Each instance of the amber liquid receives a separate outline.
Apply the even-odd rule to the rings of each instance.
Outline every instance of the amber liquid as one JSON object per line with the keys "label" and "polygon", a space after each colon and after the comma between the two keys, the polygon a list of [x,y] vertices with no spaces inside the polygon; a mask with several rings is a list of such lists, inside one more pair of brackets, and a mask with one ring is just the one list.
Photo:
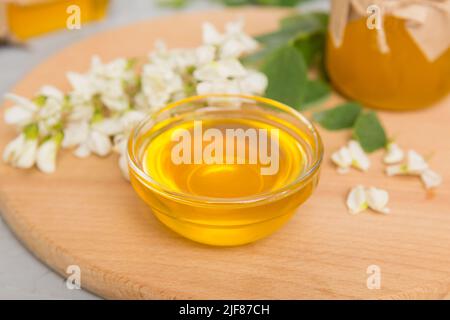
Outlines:
{"label": "amber liquid", "polygon": [[[236,157],[232,164],[207,164],[203,162],[199,164],[175,164],[171,157],[174,146],[178,142],[173,140],[173,132],[181,128],[193,132],[194,120],[179,121],[175,124],[168,122],[165,129],[158,133],[148,132],[142,140],[142,166],[147,175],[167,191],[186,195],[186,199],[177,199],[162,193],[149,190],[138,176],[132,174],[131,180],[138,193],[153,209],[155,215],[170,228],[188,238],[200,242],[215,245],[236,245],[255,241],[273,232],[288,220],[300,204],[309,198],[318,180],[318,173],[312,175],[294,190],[287,190],[283,195],[277,195],[261,201],[248,201],[292,184],[297,179],[311,166],[311,156],[313,152],[310,139],[307,135],[287,122],[268,117],[261,113],[259,118],[233,118],[228,116],[203,119],[201,127],[205,130],[213,128],[224,132],[228,129],[277,129],[279,136],[279,169],[272,175],[261,175],[261,168],[267,167],[267,163],[243,161],[239,164]],[[251,147],[248,143],[245,155],[249,156]],[[201,201],[190,201],[191,197],[201,198]],[[206,148],[208,144],[204,142],[202,149]],[[226,202],[233,199],[233,203]]]}
{"label": "amber liquid", "polygon": [[450,91],[450,48],[440,56],[436,61],[430,62],[407,32],[403,20],[387,16],[384,23],[387,42],[390,49],[389,53],[382,53],[379,49],[377,39],[377,31],[368,29],[366,25],[366,18],[349,22],[346,28],[343,43],[337,49],[329,36],[327,50],[327,67],[331,78],[337,89],[347,96],[371,107],[393,110],[402,110],[422,108],[431,105],[447,95]]}

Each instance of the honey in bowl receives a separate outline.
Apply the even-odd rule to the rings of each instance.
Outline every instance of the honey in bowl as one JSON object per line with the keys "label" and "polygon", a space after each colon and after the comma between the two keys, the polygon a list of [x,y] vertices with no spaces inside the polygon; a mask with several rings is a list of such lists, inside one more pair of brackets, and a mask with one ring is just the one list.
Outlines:
{"label": "honey in bowl", "polygon": [[130,174],[133,187],[140,196],[151,208],[158,219],[174,231],[192,240],[206,244],[228,246],[249,243],[271,234],[287,221],[294,213],[296,208],[310,197],[318,181],[322,150],[320,138],[311,124],[295,110],[274,101],[262,98],[225,95],[221,96],[194,97],[172,104],[144,121],[136,129],[129,143]]}

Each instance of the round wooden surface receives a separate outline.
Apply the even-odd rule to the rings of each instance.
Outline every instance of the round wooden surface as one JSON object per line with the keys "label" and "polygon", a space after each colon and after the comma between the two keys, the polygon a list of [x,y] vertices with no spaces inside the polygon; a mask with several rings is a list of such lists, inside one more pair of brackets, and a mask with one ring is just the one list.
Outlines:
{"label": "round wooden surface", "polygon": [[[400,145],[427,154],[434,153],[431,166],[444,176],[444,184],[433,194],[426,193],[417,178],[389,178],[384,175],[380,152],[372,156],[373,165],[369,173],[352,172],[345,176],[338,175],[329,160],[330,153],[345,143],[349,133],[331,133],[322,131],[326,150],[320,185],[314,195],[285,227],[268,238],[246,246],[227,248],[208,247],[186,240],[168,230],[158,222],[119,173],[116,154],[104,159],[93,157],[83,160],[77,159],[69,152],[62,152],[58,161],[58,171],[52,175],[45,175],[34,169],[22,172],[0,163],[0,211],[12,230],[36,256],[63,276],[68,265],[78,265],[81,269],[81,283],[83,287],[106,298],[258,298],[283,299],[320,298],[445,298],[450,290],[450,143],[449,135],[450,98],[425,111],[405,113],[379,113],[390,134],[396,136]],[[120,56],[146,56],[156,39],[165,39],[170,47],[190,47],[200,43],[202,21],[208,20],[220,26],[240,16],[245,17],[248,31],[254,34],[276,29],[278,19],[287,11],[253,8],[178,15],[140,23],[102,33],[71,46],[58,53],[29,73],[14,89],[16,93],[31,96],[44,84],[52,84],[64,89],[68,88],[64,72],[86,70],[94,53],[107,60]],[[390,193],[392,214],[383,215],[367,212],[354,217],[346,212],[344,200],[349,188],[359,183],[386,188]],[[378,265],[381,271],[381,288],[369,290],[367,286],[367,270],[370,265]],[[15,130],[0,124],[0,150],[15,136]],[[339,98],[335,97],[329,103],[336,103]]]}

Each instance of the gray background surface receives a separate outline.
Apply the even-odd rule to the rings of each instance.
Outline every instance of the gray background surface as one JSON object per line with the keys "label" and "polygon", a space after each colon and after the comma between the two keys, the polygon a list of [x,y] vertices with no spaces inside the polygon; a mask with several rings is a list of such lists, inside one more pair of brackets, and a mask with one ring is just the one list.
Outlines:
{"label": "gray background surface", "polygon": [[[219,8],[223,6],[216,2],[204,0],[192,0],[186,8],[176,10],[157,6],[153,0],[112,0],[107,18],[101,22],[82,26],[81,30],[59,32],[37,38],[29,42],[25,49],[12,47],[0,48],[0,96],[2,96],[31,69],[36,65],[55,52],[71,43],[75,42],[97,32],[116,26],[124,25],[129,23],[154,17],[167,15],[177,12]],[[35,258],[14,236],[0,216],[0,299],[97,299],[95,295],[83,290],[67,290],[65,280]],[[321,0],[314,3],[305,4],[305,8],[326,8],[328,1]]]}

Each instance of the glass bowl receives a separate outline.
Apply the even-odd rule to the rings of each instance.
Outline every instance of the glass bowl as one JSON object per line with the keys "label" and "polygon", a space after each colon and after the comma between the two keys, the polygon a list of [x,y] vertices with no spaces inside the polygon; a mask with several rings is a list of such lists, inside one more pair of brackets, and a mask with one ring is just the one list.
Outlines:
{"label": "glass bowl", "polygon": [[[136,192],[149,206],[156,217],[165,225],[182,236],[201,243],[219,246],[231,246],[249,243],[269,235],[281,227],[312,194],[319,180],[319,171],[323,155],[323,147],[320,136],[314,127],[303,115],[283,104],[266,98],[225,94],[190,97],[171,104],[144,119],[133,131],[128,142],[128,160],[131,184]],[[213,145],[212,141],[221,141],[214,152],[206,153],[206,146]],[[185,145],[181,136],[194,139]],[[209,132],[209,144],[204,142]],[[226,154],[220,159],[220,150]],[[246,135],[238,139],[238,133]],[[180,147],[187,147],[180,153]],[[210,160],[217,155],[215,162]],[[197,154],[201,159],[194,159]],[[195,147],[202,151],[197,153]]]}

